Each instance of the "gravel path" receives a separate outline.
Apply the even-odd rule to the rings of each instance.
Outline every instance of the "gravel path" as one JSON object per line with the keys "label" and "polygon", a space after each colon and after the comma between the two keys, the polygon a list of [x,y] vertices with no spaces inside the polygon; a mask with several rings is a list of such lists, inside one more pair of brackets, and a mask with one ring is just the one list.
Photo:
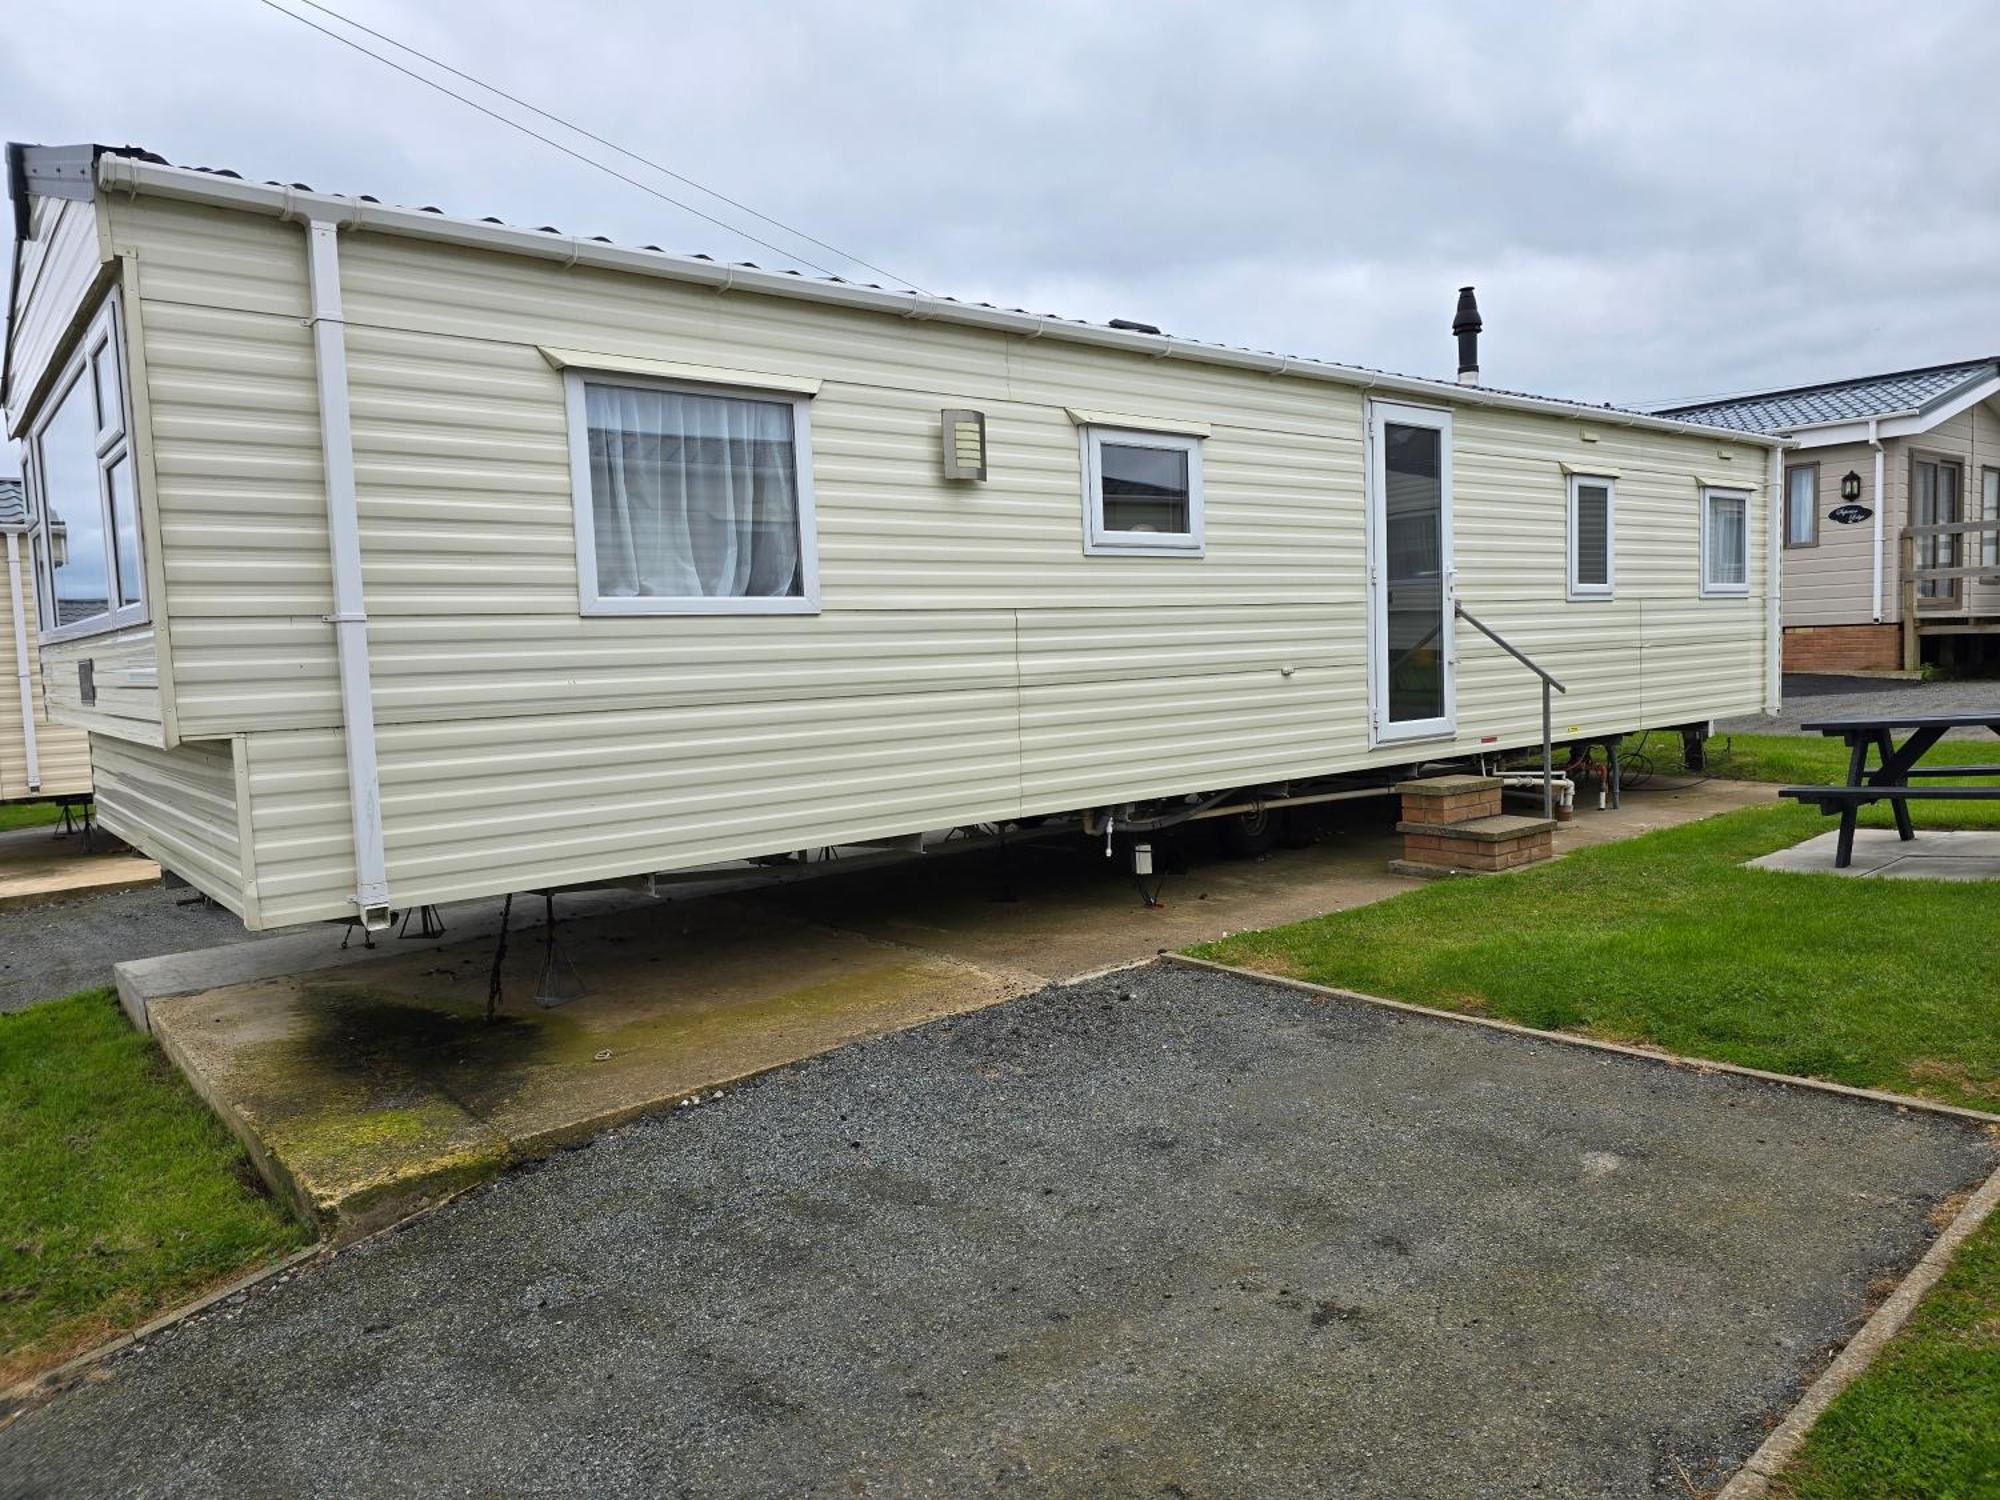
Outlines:
{"label": "gravel path", "polygon": [[121,961],[255,940],[265,934],[250,934],[232,913],[210,904],[178,905],[196,893],[158,886],[79,899],[0,909],[0,1013],[112,983],[112,966]]}
{"label": "gravel path", "polygon": [[1860,1315],[1870,1279],[1921,1254],[1929,1208],[1994,1167],[1997,1144],[1941,1118],[1548,1044],[1165,965],[1041,994],[824,1055],[672,1116],[624,1128],[168,1334],[0,1434],[0,1493],[15,1495],[357,1494],[1351,1496],[1685,1495],[1737,1464]]}
{"label": "gravel path", "polygon": [[[1804,722],[1884,714],[1898,715],[1975,713],[1990,710],[2000,720],[2000,680],[1917,682],[1888,679],[1791,674],[1783,680],[1783,710],[1776,720],[1757,715],[1721,722],[1720,732],[1771,733],[1797,733]],[[1949,738],[1992,739],[1986,730],[1954,730]]]}

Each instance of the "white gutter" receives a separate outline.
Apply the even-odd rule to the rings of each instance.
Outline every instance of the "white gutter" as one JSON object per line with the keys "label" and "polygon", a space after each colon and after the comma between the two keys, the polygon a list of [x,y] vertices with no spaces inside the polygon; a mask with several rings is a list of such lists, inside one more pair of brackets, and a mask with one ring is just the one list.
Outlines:
{"label": "white gutter", "polygon": [[1884,534],[1886,501],[1884,493],[1885,477],[1885,450],[1879,435],[1879,419],[1870,419],[1867,442],[1873,451],[1873,485],[1871,496],[1873,500],[1872,543],[1872,621],[1880,624],[1884,616]]}
{"label": "white gutter", "polygon": [[354,903],[367,930],[387,928],[390,916],[364,599],[336,225],[317,217],[306,220],[309,276],[334,603],[334,612],[325,617],[335,628],[356,875]]}
{"label": "white gutter", "polygon": [[1327,362],[1246,350],[917,295],[617,246],[590,239],[474,221],[115,156],[104,155],[97,164],[102,189],[214,205],[288,219],[321,221],[348,229],[442,242],[707,286],[720,291],[741,291],[888,314],[920,321],[937,320],[1032,338],[1039,337],[1275,375],[1295,376],[1428,400],[1434,404],[1486,406],[1582,419],[1596,424],[1715,437],[1747,445],[1781,447],[1783,438],[1603,407],[1390,374]]}
{"label": "white gutter", "polygon": [[1767,642],[1765,714],[1776,717],[1782,706],[1782,607],[1781,590],[1785,501],[1782,493],[1784,478],[1784,450],[1773,448],[1768,457],[1766,496],[1769,540],[1767,546]]}
{"label": "white gutter", "polygon": [[24,594],[20,561],[19,533],[9,530],[5,536],[11,601],[15,661],[22,720],[27,788],[31,792],[38,792],[41,786],[34,707],[33,681],[29,663]]}

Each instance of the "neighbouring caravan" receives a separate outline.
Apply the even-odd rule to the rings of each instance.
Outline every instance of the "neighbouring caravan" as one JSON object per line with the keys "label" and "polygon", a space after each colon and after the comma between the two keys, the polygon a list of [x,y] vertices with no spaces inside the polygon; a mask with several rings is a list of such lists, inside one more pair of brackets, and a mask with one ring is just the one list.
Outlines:
{"label": "neighbouring caravan", "polygon": [[1590,740],[1776,707],[1777,601],[1769,507],[1782,440],[1593,407],[757,269],[177,167],[131,149],[10,147],[19,287],[6,345],[6,422],[23,447],[45,624],[42,675],[55,716],[89,731],[102,823],[258,927],[679,869],[746,857],[1085,810],[1169,817],[1195,799],[1475,756],[1541,741],[1536,679],[1453,615],[1459,602],[1565,681],[1557,737]]}
{"label": "neighbouring caravan", "polygon": [[1677,418],[1789,438],[1795,446],[1784,467],[1781,513],[1784,660],[1790,671],[1842,673],[1917,669],[1928,658],[1964,664],[1988,656],[2000,631],[2000,357],[1990,357],[1725,398],[1661,412]]}
{"label": "neighbouring caravan", "polygon": [[82,730],[47,721],[37,668],[40,636],[35,574],[27,541],[28,521],[23,484],[18,478],[0,478],[0,547],[4,547],[6,603],[0,610],[0,802],[78,798],[90,791],[88,742]]}

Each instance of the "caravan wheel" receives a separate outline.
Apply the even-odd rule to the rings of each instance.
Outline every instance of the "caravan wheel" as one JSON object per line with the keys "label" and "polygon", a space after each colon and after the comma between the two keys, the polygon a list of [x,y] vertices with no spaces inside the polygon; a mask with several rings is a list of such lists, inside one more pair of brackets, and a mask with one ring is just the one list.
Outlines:
{"label": "caravan wheel", "polygon": [[1241,858],[1255,857],[1269,852],[1277,842],[1281,815],[1267,808],[1259,808],[1224,819],[1221,825],[1221,840],[1226,853]]}

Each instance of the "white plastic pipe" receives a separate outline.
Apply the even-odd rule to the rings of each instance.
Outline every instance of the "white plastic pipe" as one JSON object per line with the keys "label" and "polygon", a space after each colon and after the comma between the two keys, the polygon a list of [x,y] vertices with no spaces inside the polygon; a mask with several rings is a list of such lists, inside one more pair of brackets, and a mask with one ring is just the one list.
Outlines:
{"label": "white plastic pipe", "polygon": [[41,783],[39,769],[32,675],[29,663],[24,594],[20,561],[19,534],[10,530],[5,536],[11,601],[15,663],[23,731],[26,781],[29,792],[39,792]]}
{"label": "white plastic pipe", "polygon": [[1785,449],[1775,447],[1769,451],[1766,491],[1767,524],[1767,630],[1765,714],[1776,717],[1782,706],[1782,614],[1781,585],[1785,514],[1788,498],[1783,494]]}
{"label": "white plastic pipe", "polygon": [[1885,450],[1879,436],[1879,419],[1870,418],[1868,442],[1873,452],[1873,492],[1872,618],[1875,623],[1880,623],[1884,616],[1884,576]]}
{"label": "white plastic pipe", "polygon": [[363,587],[336,226],[322,219],[307,222],[310,288],[334,604],[327,619],[335,628],[356,874],[355,904],[361,921],[370,931],[387,927],[390,916]]}

